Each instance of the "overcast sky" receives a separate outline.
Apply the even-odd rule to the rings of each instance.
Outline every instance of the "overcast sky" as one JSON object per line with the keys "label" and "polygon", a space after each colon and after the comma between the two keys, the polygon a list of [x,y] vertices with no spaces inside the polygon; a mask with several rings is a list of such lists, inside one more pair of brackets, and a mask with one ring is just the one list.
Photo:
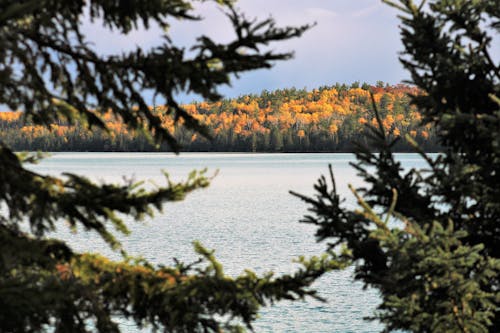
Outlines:
{"label": "overcast sky", "polygon": [[[272,16],[280,26],[289,25],[299,25],[316,22],[318,24],[300,38],[271,45],[274,50],[295,52],[295,56],[292,60],[276,63],[272,69],[255,71],[243,74],[239,80],[233,80],[232,87],[221,89],[227,97],[231,97],[249,93],[258,93],[264,89],[270,90],[289,87],[310,88],[337,83],[351,83],[355,81],[374,83],[379,80],[394,84],[410,78],[398,61],[398,52],[402,50],[398,26],[397,11],[377,0],[239,0],[236,5],[250,18],[256,17],[263,19]],[[218,7],[211,2],[197,7],[197,13],[206,19],[196,23],[188,22],[174,23],[170,30],[175,44],[190,45],[198,35],[205,34],[223,41],[232,38],[230,23]],[[99,24],[84,22],[84,32],[101,52],[112,53],[130,49],[138,45],[146,48],[159,44],[161,35],[158,29],[134,31],[125,38],[106,33]]]}

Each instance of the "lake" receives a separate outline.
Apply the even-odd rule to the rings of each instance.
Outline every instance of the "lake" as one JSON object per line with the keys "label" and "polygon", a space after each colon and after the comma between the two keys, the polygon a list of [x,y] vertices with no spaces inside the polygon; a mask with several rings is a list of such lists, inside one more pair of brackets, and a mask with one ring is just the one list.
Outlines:
{"label": "lake", "polygon": [[[216,250],[216,257],[223,264],[227,274],[235,276],[247,268],[260,272],[274,271],[278,274],[293,271],[297,266],[291,262],[300,255],[310,256],[321,254],[327,245],[315,243],[315,227],[298,222],[307,211],[307,205],[288,193],[289,189],[304,194],[313,194],[312,187],[319,175],[328,173],[328,163],[332,164],[339,191],[347,198],[346,205],[355,205],[354,200],[347,187],[349,183],[355,185],[362,185],[350,163],[355,160],[352,154],[239,154],[185,153],[178,156],[160,153],[55,153],[52,157],[31,168],[43,173],[52,174],[67,172],[82,174],[95,180],[109,182],[123,182],[123,177],[150,180],[158,184],[166,184],[161,170],[167,171],[174,180],[182,180],[191,170],[208,168],[208,175],[218,172],[210,187],[190,194],[184,201],[165,205],[164,214],[158,214],[152,219],[139,223],[128,221],[132,234],[121,238],[129,254],[141,256],[155,263],[171,264],[174,257],[188,262],[196,259],[192,246],[192,240],[200,240],[204,246]],[[301,302],[282,302],[262,309],[260,317],[254,325],[256,332],[379,332],[382,326],[376,322],[365,321],[362,317],[371,316],[379,301],[376,290],[363,290],[361,284],[352,281],[352,270],[328,273],[313,285],[328,302],[322,303],[311,299]],[[78,251],[97,251],[118,259],[95,234],[81,232],[74,236],[62,227],[56,236],[64,238]],[[424,162],[415,154],[396,154],[405,167],[425,167]],[[136,332],[131,326],[127,331]]]}

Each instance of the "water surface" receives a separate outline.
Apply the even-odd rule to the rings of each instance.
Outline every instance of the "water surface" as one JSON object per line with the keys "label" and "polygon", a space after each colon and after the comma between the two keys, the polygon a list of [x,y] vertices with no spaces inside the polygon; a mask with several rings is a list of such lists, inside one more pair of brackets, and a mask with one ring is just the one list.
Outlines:
{"label": "water surface", "polygon": [[[290,195],[289,190],[312,195],[312,185],[320,175],[328,173],[328,164],[332,164],[339,190],[347,199],[346,204],[355,205],[346,184],[361,185],[354,169],[348,163],[355,161],[352,154],[219,154],[185,153],[178,156],[159,153],[55,153],[52,157],[34,167],[39,172],[53,174],[68,172],[86,175],[95,180],[109,182],[122,182],[124,178],[147,179],[158,184],[166,183],[161,170],[167,171],[173,179],[182,180],[191,170],[208,168],[208,174],[218,173],[209,188],[192,193],[183,202],[167,204],[164,213],[145,223],[128,222],[133,234],[122,239],[129,254],[142,256],[156,263],[171,264],[174,257],[188,262],[196,259],[191,242],[199,239],[205,247],[215,249],[217,258],[222,262],[227,273],[231,275],[237,275],[247,268],[260,272],[274,271],[278,274],[292,271],[297,267],[291,261],[301,255],[309,256],[321,254],[326,245],[316,243],[314,237],[315,227],[298,222],[307,211],[307,206],[297,198]],[[379,301],[376,290],[363,290],[361,283],[353,283],[351,270],[330,273],[319,280],[315,285],[321,296],[327,299],[327,303],[310,300],[303,302],[282,302],[263,309],[255,327],[255,332],[377,332],[381,330],[380,324],[363,320],[363,316],[371,316]],[[74,248],[80,251],[98,251],[117,258],[94,234],[84,233],[73,235],[62,229],[57,235],[68,239]],[[416,154],[397,154],[405,167],[424,167],[424,163]]]}

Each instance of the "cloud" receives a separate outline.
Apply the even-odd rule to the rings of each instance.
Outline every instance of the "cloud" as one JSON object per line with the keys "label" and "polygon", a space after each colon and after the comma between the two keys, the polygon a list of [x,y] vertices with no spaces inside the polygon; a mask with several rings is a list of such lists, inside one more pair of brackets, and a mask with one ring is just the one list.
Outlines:
{"label": "cloud", "polygon": [[153,23],[147,31],[141,23],[137,30],[133,30],[126,35],[123,35],[117,31],[111,31],[103,27],[103,21],[100,19],[96,19],[92,23],[88,15],[82,20],[81,32],[86,36],[87,40],[93,44],[96,50],[98,50],[100,54],[117,54],[135,49],[137,47],[149,48],[160,43],[162,33],[161,28],[157,25]]}
{"label": "cloud", "polygon": [[319,18],[324,18],[331,19],[339,15],[338,14],[338,13],[332,10],[326,9],[324,8],[312,7],[310,8],[306,8],[305,11],[308,17]]}
{"label": "cloud", "polygon": [[355,18],[359,18],[369,16],[371,15],[379,9],[381,8],[381,3],[380,5],[379,3],[374,5],[360,9],[361,10],[356,10],[351,13],[351,16]]}
{"label": "cloud", "polygon": [[[318,86],[337,82],[348,83],[358,80],[373,83],[379,80],[396,83],[408,78],[398,60],[398,51],[402,49],[397,24],[396,13],[391,7],[378,4],[378,0],[337,0],[333,1],[317,0],[238,0],[237,5],[248,18],[266,19],[271,15],[276,21],[278,26],[296,26],[315,22],[318,24],[308,31],[300,38],[272,44],[268,47],[278,52],[295,51],[295,58],[285,62],[279,62],[270,70],[261,70],[242,74],[241,78],[232,82],[232,86],[222,89],[229,96],[235,96],[247,93],[257,93],[264,89],[270,90],[294,86],[313,88]],[[189,21],[173,22],[170,31],[174,44],[189,47],[195,42],[197,36],[206,35],[222,42],[230,41],[234,36],[230,23],[217,5],[209,2],[197,5],[196,12],[205,19],[194,23]],[[149,47],[161,43],[161,30],[157,27],[148,31],[141,29],[124,37],[107,32],[98,24],[84,23],[85,30],[99,49],[107,53],[130,49],[136,46]]]}

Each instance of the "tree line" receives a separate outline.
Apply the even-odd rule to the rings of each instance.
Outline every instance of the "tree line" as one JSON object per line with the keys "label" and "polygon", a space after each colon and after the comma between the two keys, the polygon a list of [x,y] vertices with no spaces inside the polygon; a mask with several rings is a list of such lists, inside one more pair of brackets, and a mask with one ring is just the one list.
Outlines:
{"label": "tree line", "polygon": [[[414,105],[410,104],[410,96],[422,94],[417,88],[405,84],[389,85],[379,81],[375,86],[355,82],[350,85],[342,84],[321,87],[311,90],[293,88],[270,91],[212,102],[197,102],[181,106],[192,116],[209,129],[209,136],[205,137],[186,128],[182,120],[176,121],[166,106],[156,106],[151,109],[161,120],[163,126],[172,132],[185,151],[200,151],[283,152],[353,152],[355,142],[365,143],[364,134],[365,124],[376,124],[373,106],[378,107],[385,128],[394,138],[409,135],[428,151],[439,151],[434,129],[430,125],[420,126],[422,115]],[[92,131],[85,127],[60,121],[52,123],[47,127],[33,124],[24,120],[21,112],[5,112],[0,114],[1,139],[17,150],[80,151],[167,151],[171,148],[166,144],[156,146],[138,131],[129,130],[121,120],[109,112],[104,118],[107,130]],[[398,140],[394,148],[398,151],[412,151],[406,140]]]}

